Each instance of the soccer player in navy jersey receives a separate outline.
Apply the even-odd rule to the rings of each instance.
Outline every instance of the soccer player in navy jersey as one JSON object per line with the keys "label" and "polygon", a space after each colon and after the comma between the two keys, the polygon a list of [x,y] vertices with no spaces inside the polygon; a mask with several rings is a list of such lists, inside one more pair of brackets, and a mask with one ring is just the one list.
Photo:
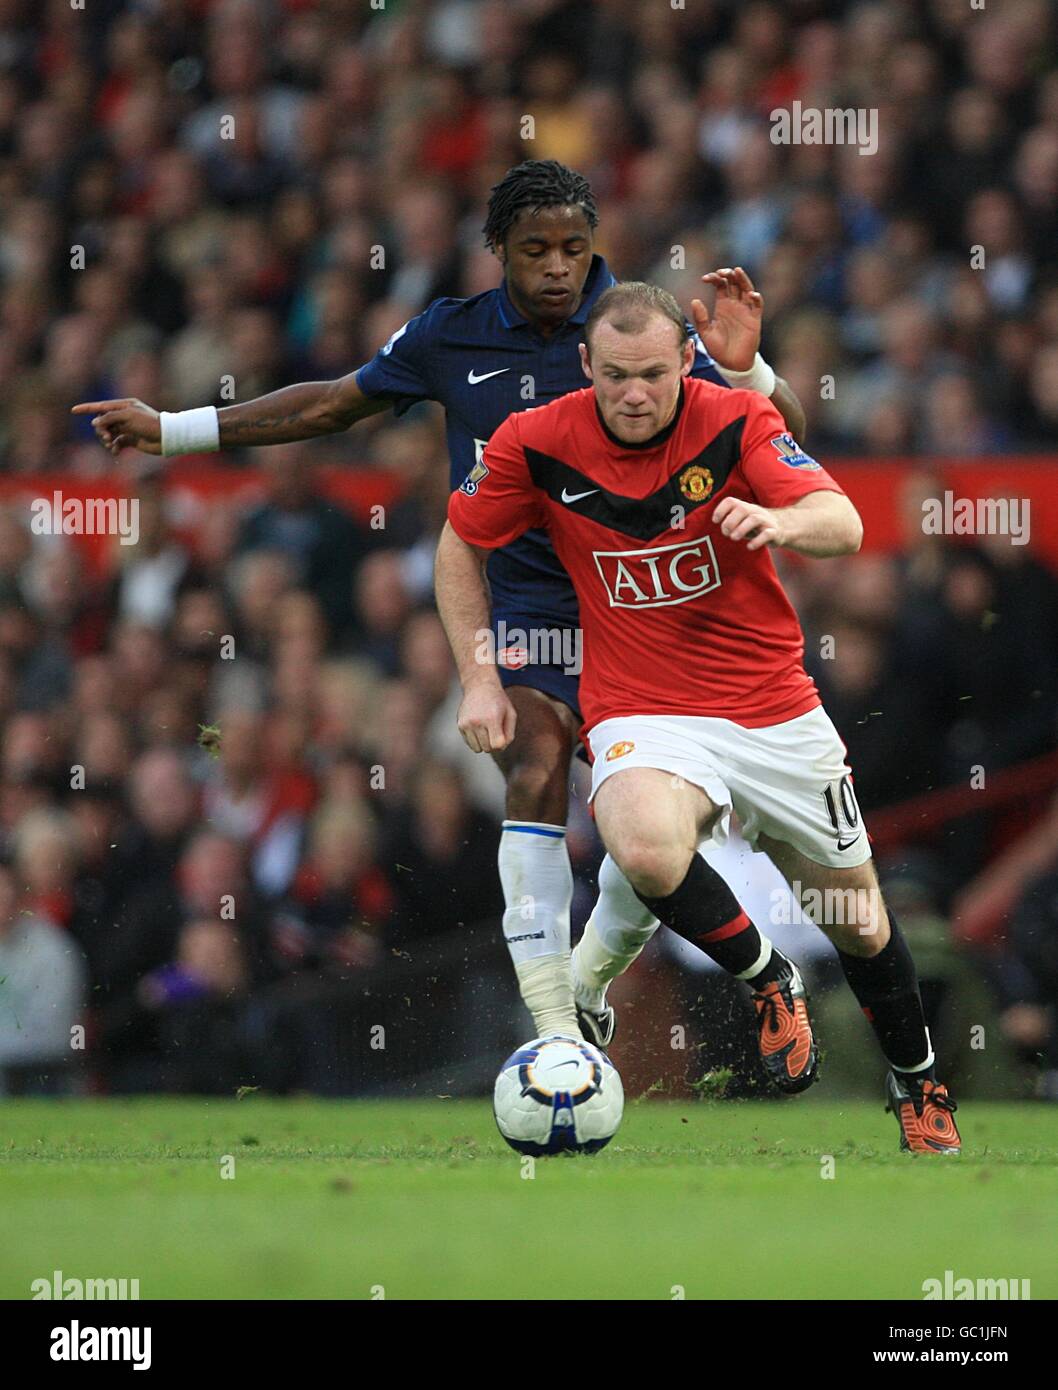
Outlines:
{"label": "soccer player in navy jersey", "polygon": [[[435,593],[464,689],[458,725],[471,749],[502,749],[516,732],[518,715],[475,635],[487,621],[488,593],[483,570],[491,553],[533,528],[546,528],[576,590],[584,632],[583,733],[593,763],[592,805],[604,843],[646,909],[753,989],[762,1064],[781,1091],[802,1092],[816,1079],[818,1058],[800,972],[749,919],[722,878],[697,851],[704,836],[724,840],[733,811],[750,846],[768,854],[835,945],[848,983],[871,1023],[888,1064],[887,1093],[906,1150],[951,1154],[961,1147],[952,1102],[934,1075],[934,1058],[910,950],[882,899],[842,743],[803,664],[803,635],[768,551],[779,546],[819,559],[858,551],[864,531],[859,516],[837,482],[793,440],[772,404],[752,391],[725,391],[692,376],[694,351],[677,301],[657,287],[629,282],[601,295],[585,323],[582,363],[593,385],[530,412],[515,413],[492,435],[472,483],[453,492],[437,555]],[[572,962],[577,995],[596,1017],[605,1010],[605,987],[641,950],[641,939],[590,919]]]}
{"label": "soccer player in navy jersey", "polygon": [[[543,405],[584,385],[578,349],[586,319],[599,295],[615,282],[604,260],[592,252],[597,209],[588,181],[558,162],[529,160],[509,171],[491,194],[483,235],[504,267],[501,286],[468,299],[439,299],[397,331],[368,364],[335,381],[296,384],[242,404],[160,414],[137,400],[80,403],[74,412],[92,414],[97,436],[113,453],[130,446],[165,456],[294,441],[335,433],[388,408],[400,414],[418,401],[435,400],[445,407],[452,487],[471,486],[488,439],[510,413]],[[488,569],[494,630],[500,635],[501,679],[518,718],[517,736],[494,755],[507,781],[506,817],[500,837],[499,867],[505,898],[504,931],[523,995],[539,1034],[587,1032],[595,1042],[609,1042],[612,1018],[576,1012],[569,971],[572,876],[565,839],[570,761],[581,719],[578,701],[578,612],[574,591],[545,534],[536,528],[492,556]],[[763,302],[741,267],[702,276],[717,298],[712,314],[696,299],[693,376],[770,395],[792,436],[801,439],[805,420],[797,398],[758,356]],[[602,866],[596,920],[648,934],[657,925],[609,858]]]}

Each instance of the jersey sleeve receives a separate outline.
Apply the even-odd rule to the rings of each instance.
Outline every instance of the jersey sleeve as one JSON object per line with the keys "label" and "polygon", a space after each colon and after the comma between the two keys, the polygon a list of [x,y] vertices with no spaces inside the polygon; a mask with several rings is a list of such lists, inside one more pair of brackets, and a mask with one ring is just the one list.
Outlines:
{"label": "jersey sleeve", "polygon": [[742,391],[746,404],[740,467],[758,503],[768,507],[783,507],[791,505],[810,493],[820,491],[843,493],[843,489],[822,467],[818,462],[806,453],[787,430],[785,422],[773,404],[757,392]]}
{"label": "jersey sleeve", "polygon": [[450,496],[447,517],[458,536],[470,545],[491,549],[505,546],[529,529],[547,524],[544,495],[532,481],[520,438],[517,414],[511,414],[492,435],[481,457],[462,484]]}
{"label": "jersey sleeve", "polygon": [[419,401],[437,399],[431,364],[437,360],[435,337],[436,315],[433,304],[422,313],[411,319],[394,333],[370,361],[360,368],[356,375],[357,386],[368,397],[382,396],[394,398],[396,414],[401,414]]}

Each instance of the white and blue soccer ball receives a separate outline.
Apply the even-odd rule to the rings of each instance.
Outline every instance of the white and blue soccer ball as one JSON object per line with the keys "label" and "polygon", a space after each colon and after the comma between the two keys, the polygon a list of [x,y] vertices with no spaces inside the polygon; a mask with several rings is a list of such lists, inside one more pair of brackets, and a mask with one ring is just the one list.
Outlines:
{"label": "white and blue soccer ball", "polygon": [[501,1135],[516,1151],[535,1156],[577,1152],[597,1152],[613,1138],[622,1119],[624,1099],[621,1078],[610,1060],[597,1048],[582,1040],[558,1035],[529,1041],[510,1056],[499,1071],[494,1090],[494,1113]]}

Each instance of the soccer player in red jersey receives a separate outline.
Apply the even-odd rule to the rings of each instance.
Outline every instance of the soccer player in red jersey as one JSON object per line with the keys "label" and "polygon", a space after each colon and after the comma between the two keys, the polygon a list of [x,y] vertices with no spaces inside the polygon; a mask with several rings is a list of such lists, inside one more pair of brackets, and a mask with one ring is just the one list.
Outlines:
{"label": "soccer player in red jersey", "polygon": [[[719,874],[696,851],[705,836],[724,840],[734,810],[749,844],[771,856],[796,893],[826,905],[819,925],[833,941],[850,987],[871,1023],[888,1064],[887,1099],[900,1124],[902,1147],[925,1152],[959,1152],[953,1102],[938,1081],[911,954],[880,893],[843,746],[804,667],[802,631],[768,554],[777,545],[817,558],[857,551],[863,524],[839,485],[793,441],[776,409],[759,393],[722,389],[689,376],[693,354],[680,308],[670,294],[633,282],[605,291],[585,323],[582,365],[593,386],[509,418],[495,432],[466,486],[453,493],[437,557],[437,598],[464,688],[458,726],[472,750],[495,752],[513,739],[517,715],[487,654],[488,592],[483,570],[488,554],[533,527],[546,528],[577,592],[583,629],[582,734],[593,763],[592,805],[605,845],[649,914],[694,943],[753,990],[762,1060],[776,1086],[794,1093],[816,1079],[818,1058],[799,970],[750,921]],[[572,960],[578,1007],[600,1042],[613,1036],[604,989],[636,956],[655,925],[649,918],[644,930],[603,938],[590,922]]]}

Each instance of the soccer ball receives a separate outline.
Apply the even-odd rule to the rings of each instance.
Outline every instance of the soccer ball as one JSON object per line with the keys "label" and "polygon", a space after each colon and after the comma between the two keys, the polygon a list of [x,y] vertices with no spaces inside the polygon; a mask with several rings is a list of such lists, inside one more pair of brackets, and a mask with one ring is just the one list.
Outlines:
{"label": "soccer ball", "polygon": [[582,1040],[558,1035],[529,1041],[512,1054],[502,1066],[494,1087],[494,1113],[500,1133],[511,1147],[524,1154],[536,1156],[574,1152],[595,1152],[604,1147],[616,1133],[622,1117],[624,1098],[620,1076],[608,1058],[594,1046]]}

